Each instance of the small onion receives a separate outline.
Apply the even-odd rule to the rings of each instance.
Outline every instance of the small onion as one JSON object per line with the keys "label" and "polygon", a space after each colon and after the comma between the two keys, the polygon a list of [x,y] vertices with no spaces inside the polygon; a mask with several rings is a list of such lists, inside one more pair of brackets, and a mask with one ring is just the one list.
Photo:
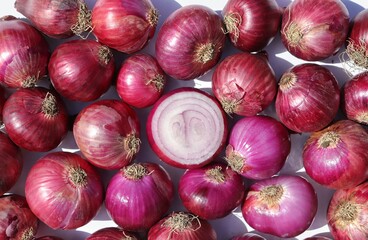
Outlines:
{"label": "small onion", "polygon": [[150,112],[146,123],[147,137],[152,150],[156,153],[161,160],[173,166],[181,168],[197,168],[205,165],[214,159],[221,151],[225,143],[227,135],[227,123],[225,115],[216,99],[202,90],[185,87],[173,90],[160,98],[155,104],[153,108]]}
{"label": "small onion", "polygon": [[271,234],[278,237],[287,238],[294,237],[304,232],[311,224],[317,212],[317,195],[312,185],[304,178],[294,175],[286,175],[282,176],[277,176],[269,179],[261,180],[253,184],[250,188],[242,207],[242,213],[245,220],[251,227],[260,232]]}
{"label": "small onion", "polygon": [[31,168],[26,179],[25,186],[25,195],[30,208],[37,217],[48,226],[54,229],[75,229],[84,225],[93,219],[102,204],[104,191],[102,182],[98,173],[90,164],[78,155],[74,153],[62,152],[52,152],[40,158]]}
{"label": "small onion", "polygon": [[276,113],[282,123],[288,128],[296,132],[312,132],[320,130],[328,125],[333,119],[337,113],[340,103],[340,90],[336,79],[332,73],[326,68],[316,64],[309,63],[305,63],[293,67],[286,71],[282,76],[279,83],[279,90],[276,97]]}
{"label": "small onion", "polygon": [[123,229],[116,227],[107,227],[96,231],[86,238],[85,240],[138,240],[139,238],[134,234],[123,230]]}
{"label": "small onion", "polygon": [[246,233],[240,236],[235,236],[230,239],[231,240],[265,240],[267,239],[257,234],[253,233]]}
{"label": "small onion", "polygon": [[212,68],[219,60],[223,51],[225,42],[225,35],[223,31],[221,17],[214,11],[207,7],[199,5],[189,5],[180,8],[175,11],[166,19],[158,33],[155,48],[156,58],[160,65],[167,74],[176,79],[185,80],[190,80],[202,76]]}
{"label": "small onion", "polygon": [[303,161],[306,172],[313,180],[322,185],[329,188],[337,189],[353,187],[364,181],[368,178],[368,134],[362,126],[350,120],[342,120],[318,132],[312,133],[305,144],[303,152]]}
{"label": "small onion", "polygon": [[148,240],[204,240],[202,239],[211,240],[216,240],[217,238],[216,233],[208,221],[201,219],[194,215],[189,213],[183,212],[174,212],[159,221],[152,227],[150,229],[148,233]]}
{"label": "small onion", "polygon": [[132,106],[139,108],[144,108],[153,105],[158,100],[162,93],[166,84],[166,78],[165,74],[155,58],[150,55],[141,53],[143,54],[136,54],[126,59],[122,65],[119,71],[116,85],[116,89],[118,94],[122,100]]}
{"label": "small onion", "polygon": [[125,230],[132,231],[137,231],[149,229],[154,224],[164,215],[169,208],[173,199],[174,187],[170,177],[164,168],[157,164],[153,163],[134,163],[123,168],[113,176],[109,183],[106,191],[105,206],[108,213],[114,222]]}

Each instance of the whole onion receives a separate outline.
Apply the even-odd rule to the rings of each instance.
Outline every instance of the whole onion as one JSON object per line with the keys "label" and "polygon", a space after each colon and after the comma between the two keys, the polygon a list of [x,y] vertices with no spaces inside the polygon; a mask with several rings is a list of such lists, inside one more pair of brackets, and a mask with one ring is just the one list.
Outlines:
{"label": "whole onion", "polygon": [[240,236],[235,236],[230,239],[231,240],[265,240],[267,239],[257,234],[253,233],[246,233]]}
{"label": "whole onion", "polygon": [[253,52],[259,51],[266,47],[274,38],[278,32],[281,23],[282,9],[280,8],[275,0],[254,1],[252,0],[228,0],[222,12],[224,18],[224,22],[231,41],[234,46],[242,51]]}
{"label": "whole onion", "polygon": [[1,41],[0,50],[1,53],[0,58],[0,82],[11,88],[30,87],[35,86],[37,81],[46,74],[49,55],[48,44],[44,38],[36,29],[26,22],[11,16],[0,18],[0,37]]}
{"label": "whole onion", "polygon": [[20,89],[13,93],[7,100],[3,109],[3,120],[5,127],[5,129],[11,140],[20,147],[30,151],[45,152],[53,149],[57,147],[66,135],[68,130],[68,116],[63,102],[57,94],[50,90],[40,87],[33,88],[26,88]]}
{"label": "whole onion", "polygon": [[360,185],[351,188],[338,190],[334,193],[328,207],[327,214],[327,219],[329,228],[334,239],[367,239],[368,235],[367,223],[368,219],[368,182],[365,182]]}
{"label": "whole onion", "polygon": [[335,189],[348,188],[353,187],[364,181],[368,178],[368,151],[368,134],[362,126],[350,120],[341,120],[318,132],[312,133],[305,144],[303,152],[303,161],[306,172],[313,180],[326,187]]}
{"label": "whole onion", "polygon": [[134,234],[123,230],[123,229],[116,227],[107,227],[98,230],[93,233],[88,237],[87,236],[86,240],[138,240],[139,238]]}
{"label": "whole onion", "polygon": [[279,122],[271,117],[265,116],[253,116],[238,120],[233,127],[230,134],[228,144],[226,148],[226,160],[231,168],[235,171],[247,178],[254,179],[263,179],[271,177],[282,169],[285,163],[286,159],[290,152],[291,146],[291,141],[287,129]]}
{"label": "whole onion", "polygon": [[216,98],[220,101],[225,112],[229,114],[235,113],[244,116],[252,116],[258,114],[271,104],[276,94],[277,87],[274,72],[265,55],[261,54],[239,53],[226,57],[216,68],[212,77],[212,90]]}
{"label": "whole onion", "polygon": [[158,13],[150,0],[97,0],[92,11],[92,20],[93,32],[99,42],[110,47],[122,52],[130,54],[138,51],[142,49],[154,35],[158,20]]}
{"label": "whole onion", "polygon": [[202,239],[211,240],[216,240],[218,236],[208,221],[202,219],[190,213],[184,212],[173,212],[159,221],[153,226],[150,229],[148,233],[148,240],[204,240]]}
{"label": "whole onion", "polygon": [[227,134],[227,121],[225,115],[216,99],[212,96],[201,90],[187,87],[183,87],[171,91],[160,98],[155,104],[149,114],[146,125],[147,137],[150,145],[153,150],[161,160],[173,166],[181,168],[197,168],[205,165],[213,160],[222,150],[226,140]]}
{"label": "whole onion", "polygon": [[107,91],[111,84],[115,68],[114,59],[112,54],[108,47],[102,45],[96,41],[88,40],[74,40],[60,44],[56,47],[51,56],[48,68],[50,79],[54,87],[58,92],[61,95],[71,100],[78,101],[90,101],[98,99],[101,95]]}
{"label": "whole onion", "polygon": [[334,118],[339,108],[340,102],[340,90],[336,79],[332,73],[326,68],[317,64],[305,63],[293,67],[287,70],[282,76],[279,83],[279,90],[277,94],[275,103],[277,115],[282,123],[288,128],[296,132],[312,132],[320,130],[328,125]]}
{"label": "whole onion", "polygon": [[164,215],[169,208],[173,199],[174,188],[170,177],[164,168],[157,164],[153,163],[134,163],[123,168],[113,176],[109,183],[106,191],[105,206],[108,213],[114,222],[125,230],[132,231],[137,231],[149,229],[154,224]]}
{"label": "whole onion", "polygon": [[207,7],[199,5],[190,5],[179,8],[170,15],[163,24],[158,34],[155,46],[155,50],[157,61],[166,73],[175,79],[186,80],[194,79],[203,75],[213,67],[219,60],[223,50],[225,42],[225,35],[223,31],[221,17],[211,9]]}
{"label": "whole onion", "polygon": [[283,43],[289,52],[298,58],[309,61],[316,61],[325,59],[336,53],[345,42],[349,28],[349,13],[344,3],[339,0],[326,0],[317,4],[314,0],[293,0],[286,8],[283,14],[281,30],[281,38]]}
{"label": "whole onion", "polygon": [[267,233],[278,237],[285,238],[295,237],[309,228],[317,212],[317,195],[312,185],[304,178],[294,175],[284,175],[258,181],[251,185],[242,206],[242,213],[245,220],[251,227],[260,232]]}
{"label": "whole onion", "polygon": [[57,229],[75,229],[86,224],[94,218],[103,202],[104,191],[102,182],[98,173],[91,165],[80,156],[74,153],[62,152],[53,152],[47,154],[36,161],[36,162],[31,168],[27,176],[25,184],[25,195],[30,208],[35,215],[50,228]]}
{"label": "whole onion", "polygon": [[76,142],[81,152],[87,159],[91,163],[99,168],[108,169],[118,169],[129,164],[134,159],[140,148],[141,143],[140,136],[140,125],[138,117],[135,111],[123,102],[111,99],[112,100],[100,100],[89,105],[80,111],[75,120],[73,128],[73,134]]}

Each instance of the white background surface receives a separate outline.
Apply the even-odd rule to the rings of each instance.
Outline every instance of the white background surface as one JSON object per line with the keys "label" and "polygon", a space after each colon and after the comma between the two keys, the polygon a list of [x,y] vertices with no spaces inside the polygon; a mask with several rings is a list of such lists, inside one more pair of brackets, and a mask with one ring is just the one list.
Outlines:
{"label": "white background surface", "polygon": [[[40,225],[37,236],[52,235],[75,240],[84,239],[91,233],[108,226],[116,226],[107,214],[103,205],[96,217],[88,224],[75,230],[52,230],[42,223]],[[328,202],[334,191],[322,187],[311,181],[317,192],[319,201],[318,212],[314,221],[311,226],[307,231],[293,239],[303,239],[317,234],[330,237],[326,223],[326,213]],[[240,208],[236,208],[233,213],[224,218],[216,220],[210,222],[215,229],[219,239],[228,239],[232,236],[254,231],[253,229],[244,223],[241,213]],[[155,36],[155,38],[160,27],[169,14],[180,7],[191,4],[198,4],[205,5],[220,13],[227,1],[223,0],[152,0],[152,2],[159,11],[160,17]],[[294,65],[305,62],[290,55],[281,43],[279,35],[275,39],[266,49],[269,55],[269,61],[275,72],[278,80],[282,73]],[[180,177],[184,170],[178,169],[159,161],[148,145],[145,134],[145,122],[150,108],[137,111],[141,119],[142,145],[141,150],[136,159],[137,162],[142,162],[149,161],[161,164],[170,174],[176,187]],[[302,165],[301,153],[304,142],[308,136],[305,134],[301,135],[292,135],[292,150],[283,169],[280,174],[297,174],[308,178],[304,172]],[[17,183],[9,192],[16,193],[24,195],[24,183],[28,172],[33,163],[46,153],[35,153],[23,151],[24,161],[24,168],[21,176]],[[181,81],[169,79],[167,87],[165,91],[182,86],[193,86],[210,92],[212,71],[202,77],[191,81]],[[325,66],[332,71],[337,78],[341,88],[343,83],[349,79],[342,66],[339,62],[338,54],[318,63]],[[351,19],[359,12],[368,7],[368,0],[342,0],[347,7],[349,11]],[[67,137],[58,148],[52,151],[65,151],[78,152],[78,148],[75,143],[70,131]],[[0,10],[0,16],[7,15],[13,15],[19,17],[23,16],[16,12],[13,6],[14,0],[1,1]],[[70,114],[75,114],[90,103],[81,103],[65,101]],[[105,186],[116,171],[111,171],[99,170],[103,178]],[[169,211],[180,210],[185,210],[181,204],[177,194],[174,201]],[[101,97],[106,99],[118,98],[114,87],[111,87],[109,91]],[[237,52],[228,41],[222,58]],[[141,51],[154,55],[154,38],[146,48]],[[127,55],[114,52],[117,62],[118,68]],[[262,113],[276,117],[275,116],[274,106],[271,106]],[[276,0],[280,6],[285,7],[292,1],[290,0]],[[52,51],[60,41],[53,40],[48,38],[49,43]],[[95,0],[87,0],[89,8],[93,7]],[[280,239],[269,235],[260,234],[269,239]],[[229,119],[233,124],[237,118]]]}

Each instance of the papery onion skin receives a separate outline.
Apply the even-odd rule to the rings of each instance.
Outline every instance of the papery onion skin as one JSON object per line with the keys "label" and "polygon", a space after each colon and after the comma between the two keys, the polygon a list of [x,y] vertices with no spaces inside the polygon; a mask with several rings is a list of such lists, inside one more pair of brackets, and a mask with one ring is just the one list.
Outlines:
{"label": "papery onion skin", "polygon": [[278,32],[281,24],[282,9],[280,8],[275,0],[258,1],[246,0],[228,0],[222,12],[227,32],[233,45],[240,50],[248,52],[258,52],[267,46],[274,38]]}
{"label": "papery onion skin", "polygon": [[6,86],[12,88],[31,87],[35,85],[38,80],[46,74],[47,70],[47,66],[50,54],[49,52],[48,45],[44,37],[33,27],[29,24],[21,20],[11,16],[0,18],[0,37],[1,41],[0,52],[2,53],[0,57],[0,82]]}
{"label": "papery onion skin", "polygon": [[37,217],[33,214],[28,205],[25,197],[17,194],[11,194],[7,195],[0,196],[0,210],[1,214],[0,225],[0,238],[2,239],[33,240],[37,232],[38,228],[38,221]]}
{"label": "papery onion skin", "polygon": [[[228,133],[226,117],[219,104],[214,97],[203,91],[198,89],[186,87],[182,87],[171,91],[161,97],[155,104],[150,112],[147,120],[146,127],[148,141],[152,149],[161,160],[172,166],[180,168],[197,168],[205,165],[211,162],[220,153],[224,146]],[[185,131],[190,128],[190,132]]]}
{"label": "papery onion skin", "polygon": [[31,0],[33,1],[25,0],[15,0],[15,6],[16,10],[25,16],[38,29],[45,34],[53,38],[57,38],[58,39],[71,37],[75,34],[80,35],[86,31],[91,31],[91,14],[83,0]]}
{"label": "papery onion skin", "polygon": [[148,233],[148,240],[204,240],[202,239],[211,240],[217,240],[217,235],[215,231],[207,220],[201,219],[194,215],[190,213],[182,212],[173,212],[159,221],[153,226],[150,229]]}
{"label": "papery onion skin", "polygon": [[230,134],[228,144],[226,148],[226,160],[233,170],[245,177],[251,179],[264,179],[269,178],[281,170],[284,165],[291,148],[291,142],[288,131],[282,124],[272,117],[266,116],[253,116],[238,120],[233,127]]}
{"label": "papery onion skin", "polygon": [[277,84],[274,72],[267,59],[264,54],[252,54],[243,52],[245,53],[239,53],[226,57],[216,68],[212,77],[212,90],[216,98],[220,101],[225,112],[229,114],[234,113],[243,116],[253,116],[259,113],[269,106],[276,96]]}
{"label": "papery onion skin", "polygon": [[245,186],[242,177],[222,163],[213,163],[200,168],[188,170],[181,176],[178,187],[178,192],[181,200],[185,208],[192,213],[203,219],[213,219],[225,217],[227,215],[239,205],[243,199],[245,191]]}
{"label": "papery onion skin", "polygon": [[121,101],[112,99],[110,100],[100,100],[89,105],[80,111],[75,120],[73,127],[73,133],[76,143],[80,149],[81,153],[86,157],[88,161],[99,168],[108,169],[118,169],[129,164],[134,159],[140,148],[141,143],[140,136],[140,123],[137,115],[135,111],[125,103]]}
{"label": "papery onion skin", "polygon": [[348,119],[355,121],[362,124],[368,125],[368,72],[364,72],[355,76],[350,80],[345,83],[342,90],[342,107]]}
{"label": "papery onion skin", "polygon": [[138,240],[137,236],[134,234],[123,230],[123,229],[116,227],[107,227],[96,231],[86,238],[86,240]]}
{"label": "papery onion skin", "polygon": [[328,125],[334,118],[339,108],[340,102],[340,90],[335,76],[326,68],[317,64],[305,63],[293,67],[287,70],[282,76],[279,83],[279,90],[277,94],[275,104],[277,116],[284,125],[291,130],[298,133],[307,132],[312,132],[320,130]]}
{"label": "papery onion skin", "polygon": [[235,236],[230,239],[231,240],[265,240],[267,239],[257,234],[253,233],[246,233],[241,236]]}
{"label": "papery onion skin", "polygon": [[154,35],[158,20],[158,15],[157,11],[150,0],[97,0],[92,11],[92,20],[93,32],[99,42],[124,53],[130,54],[138,51],[144,48],[145,46]]}
{"label": "papery onion skin", "polygon": [[116,224],[125,230],[132,231],[136,231],[147,230],[163,216],[169,208],[173,199],[174,187],[170,177],[166,170],[160,165],[153,163],[134,163],[123,168],[113,176],[109,183],[106,191],[105,206],[109,215]]}
{"label": "papery onion skin", "polygon": [[325,59],[338,52],[338,51],[345,42],[348,34],[349,26],[349,14],[348,10],[342,1],[338,0],[328,0],[321,2],[316,7],[316,2],[313,0],[296,0],[289,4],[284,11],[282,20],[281,33],[281,38],[284,45],[291,54],[301,59],[309,61],[316,61]]}
{"label": "papery onion skin", "polygon": [[357,186],[347,189],[337,190],[332,197],[330,202],[328,206],[327,214],[327,218],[328,226],[332,235],[334,239],[368,239],[368,231],[367,227],[368,217],[368,206],[367,202],[368,194],[368,182],[365,182]]}
{"label": "papery onion skin", "polygon": [[27,176],[25,184],[25,195],[30,208],[37,217],[48,226],[53,229],[75,229],[86,224],[94,218],[102,204],[104,196],[104,190],[102,182],[98,172],[86,161],[80,156],[74,153],[64,152],[52,152],[40,158],[36,162],[31,168]]}
{"label": "papery onion skin", "polygon": [[109,48],[95,41],[85,39],[87,40],[75,40],[66,42],[58,45],[52,54],[48,65],[48,69],[51,82],[58,93],[72,101],[90,101],[98,99],[101,95],[107,91],[111,84],[114,73],[115,65],[113,56]]}
{"label": "papery onion skin", "polygon": [[57,147],[67,134],[68,128],[68,116],[63,102],[56,92],[40,87],[36,87],[34,88],[26,88],[20,89],[13,93],[7,100],[4,106],[3,113],[3,120],[6,132],[12,141],[20,147],[30,151],[43,152],[49,151]]}
{"label": "papery onion skin", "polygon": [[179,8],[175,11],[166,19],[158,33],[155,48],[156,58],[160,65],[167,74],[176,79],[183,80],[190,80],[201,76],[208,72],[219,60],[223,51],[225,42],[225,35],[223,31],[221,17],[211,9],[207,7],[199,5],[190,5]]}
{"label": "papery onion skin", "polygon": [[19,147],[14,144],[4,133],[0,132],[0,167],[1,165],[0,172],[0,196],[2,195],[12,188],[18,180],[22,172],[23,166],[23,157]]}
{"label": "papery onion skin", "polygon": [[309,228],[316,214],[317,210],[318,202],[316,193],[313,187],[305,178],[294,175],[282,175],[267,179],[261,180],[251,185],[242,206],[242,213],[245,220],[251,227],[260,232],[271,234],[278,237],[287,238],[294,237],[300,234]]}
{"label": "papery onion skin", "polygon": [[144,108],[153,105],[161,96],[164,90],[166,83],[166,75],[154,57],[148,54],[140,53],[142,54],[136,54],[126,59],[123,63],[118,74],[116,86],[117,93],[122,100],[132,106],[139,108]]}
{"label": "papery onion skin", "polygon": [[341,120],[318,132],[312,133],[305,144],[303,151],[303,163],[307,174],[316,182],[326,187],[334,189],[348,188],[353,187],[364,181],[368,178],[368,151],[368,134],[361,125],[349,120]]}

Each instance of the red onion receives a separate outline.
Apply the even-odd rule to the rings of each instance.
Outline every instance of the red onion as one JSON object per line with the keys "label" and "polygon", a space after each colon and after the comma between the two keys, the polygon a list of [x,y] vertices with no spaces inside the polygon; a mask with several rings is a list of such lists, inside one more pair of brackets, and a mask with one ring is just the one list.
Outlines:
{"label": "red onion", "polygon": [[108,227],[101,229],[93,233],[88,237],[87,236],[86,240],[138,240],[138,237],[134,234],[123,230],[123,229],[115,227]]}
{"label": "red onion", "polygon": [[197,5],[189,5],[180,8],[173,12],[165,21],[159,31],[155,47],[156,57],[160,65],[167,74],[176,79],[185,80],[193,79],[202,76],[213,67],[219,60],[225,44],[225,35],[223,31],[221,18],[218,14],[208,7]]}
{"label": "red onion", "polygon": [[276,94],[277,87],[274,72],[265,55],[261,54],[238,53],[227,57],[216,67],[212,77],[212,90],[216,98],[220,101],[225,112],[229,114],[235,113],[244,116],[253,116],[262,111],[272,103]]}
{"label": "red onion", "polygon": [[280,26],[282,13],[282,9],[280,8],[275,0],[254,1],[252,0],[228,0],[222,12],[224,18],[224,22],[231,41],[234,46],[242,51],[253,52],[259,51],[266,47],[274,38],[278,32]]}
{"label": "red onion", "polygon": [[325,187],[337,189],[353,187],[364,181],[368,178],[368,151],[368,134],[362,126],[349,120],[342,120],[322,130],[311,134],[304,147],[303,154],[303,160],[306,173],[314,180]]}
{"label": "red onion", "polygon": [[73,130],[73,134],[76,142],[81,152],[87,159],[91,163],[99,168],[108,169],[118,169],[129,164],[134,159],[140,148],[141,143],[140,138],[140,126],[138,117],[135,111],[126,104],[117,100],[100,100],[82,109],[78,115],[74,123]]}
{"label": "red onion", "polygon": [[37,217],[33,214],[28,205],[26,200],[23,196],[15,194],[6,195],[0,196],[0,211],[1,215],[0,220],[0,238],[5,240],[10,239],[29,240],[33,240],[37,232],[38,228],[38,221]]}
{"label": "red onion", "polygon": [[107,91],[112,81],[115,66],[112,54],[108,47],[104,46],[97,42],[90,40],[75,40],[59,44],[52,53],[48,67],[50,79],[54,87],[58,92],[61,95],[71,100],[78,101],[90,101],[98,99],[101,95]]}
{"label": "red onion", "polygon": [[224,164],[220,163],[213,163],[197,169],[190,169],[185,172],[180,179],[178,187],[178,192],[181,200],[185,208],[190,212],[204,219],[212,219],[221,218],[231,213],[231,211],[238,207],[243,199],[244,195],[245,186],[244,186],[242,177],[233,171]]}
{"label": "red onion", "polygon": [[337,81],[333,74],[326,68],[317,64],[305,63],[293,67],[286,71],[282,76],[279,83],[279,90],[276,97],[276,113],[283,124],[288,128],[296,132],[312,132],[317,131],[327,126],[333,119],[337,113],[340,102],[340,93]]}
{"label": "red onion", "polygon": [[257,234],[251,233],[247,233],[240,236],[236,236],[230,239],[233,240],[265,240],[267,239]]}
{"label": "red onion", "polygon": [[336,53],[345,42],[349,28],[349,13],[344,3],[339,0],[326,0],[316,4],[315,0],[293,0],[286,8],[283,14],[281,30],[281,38],[283,43],[289,52],[300,59],[311,61],[323,60]]}
{"label": "red onion", "polygon": [[11,189],[18,180],[21,174],[23,167],[23,158],[20,150],[4,133],[0,132],[0,167],[1,165],[0,172],[0,196],[7,192],[7,191]]}
{"label": "red onion", "polygon": [[227,122],[226,117],[219,104],[214,97],[201,90],[186,87],[173,90],[160,98],[155,104],[149,114],[146,125],[147,137],[152,149],[158,156],[163,161],[173,166],[181,168],[197,168],[205,165],[214,159],[220,152],[223,148],[227,135]]}
{"label": "red onion", "polygon": [[139,108],[144,108],[153,105],[158,100],[162,93],[166,84],[166,77],[162,69],[155,58],[150,55],[142,53],[131,56],[125,60],[120,69],[117,79],[116,88],[118,94],[122,100],[132,106]]}
{"label": "red onion", "polygon": [[332,197],[328,207],[327,216],[328,225],[334,239],[367,239],[368,235],[367,223],[368,221],[368,181],[362,184],[348,189],[337,190]]}
{"label": "red onion", "polygon": [[114,222],[125,230],[132,231],[136,231],[148,229],[160,219],[168,210],[173,199],[174,187],[169,175],[164,168],[154,163],[134,163],[123,168],[116,174],[112,178],[109,183],[106,192],[105,205],[108,213]]}
{"label": "red onion", "polygon": [[33,27],[27,23],[11,16],[0,18],[0,37],[1,41],[0,50],[1,54],[0,59],[0,82],[11,88],[28,87],[34,86],[38,80],[46,74],[49,55],[48,44],[42,35]]}
{"label": "red onion", "polygon": [[138,51],[142,49],[154,35],[158,19],[158,13],[150,0],[97,0],[92,11],[92,17],[93,33],[101,43],[122,52],[130,54]]}
{"label": "red onion", "polygon": [[228,145],[226,148],[226,160],[232,169],[247,178],[254,179],[263,179],[271,177],[278,172],[279,172],[284,165],[291,148],[291,142],[288,131],[279,121],[267,116],[255,116],[251,117],[243,118],[236,122],[231,131]]}
{"label": "red onion", "polygon": [[80,36],[83,32],[92,30],[91,23],[91,14],[84,0],[15,0],[15,9],[22,14],[33,23],[32,24],[42,32],[47,35],[54,38],[67,38],[72,36],[75,34]]}
{"label": "red onion", "polygon": [[202,239],[211,240],[216,240],[217,238],[216,233],[208,221],[199,218],[189,213],[181,212],[174,212],[159,221],[149,230],[148,235],[148,240],[204,240]]}
{"label": "red onion", "polygon": [[294,237],[300,234],[309,228],[317,212],[317,195],[312,185],[305,179],[296,175],[287,175],[283,176],[279,176],[268,179],[258,181],[251,186],[242,207],[242,211],[244,218],[249,225],[256,230],[265,233],[271,234],[279,237],[286,238]]}
{"label": "red onion", "polygon": [[43,152],[51,150],[57,147],[67,133],[68,129],[68,116],[64,104],[57,94],[44,88],[38,87],[34,88],[20,89],[15,92],[9,97],[4,106],[3,113],[3,123],[4,121],[6,131],[13,142],[22,148],[31,151]]}
{"label": "red onion", "polygon": [[34,240],[62,240],[64,239],[54,236],[45,236],[37,238]]}
{"label": "red onion", "polygon": [[25,184],[25,193],[27,201],[31,210],[40,220],[53,229],[75,229],[88,223],[96,214],[102,204],[104,191],[102,182],[98,173],[90,164],[77,154],[65,152],[54,152],[41,157],[31,168],[27,176]]}
{"label": "red onion", "polygon": [[353,77],[350,81],[346,82],[343,88],[343,109],[346,114],[348,119],[355,121],[359,123],[368,125],[368,72],[363,72]]}

